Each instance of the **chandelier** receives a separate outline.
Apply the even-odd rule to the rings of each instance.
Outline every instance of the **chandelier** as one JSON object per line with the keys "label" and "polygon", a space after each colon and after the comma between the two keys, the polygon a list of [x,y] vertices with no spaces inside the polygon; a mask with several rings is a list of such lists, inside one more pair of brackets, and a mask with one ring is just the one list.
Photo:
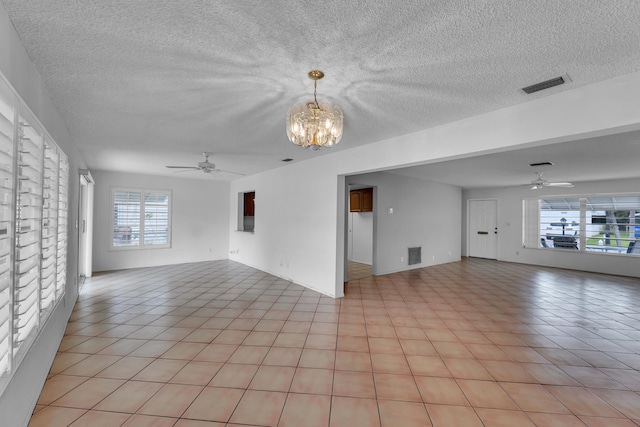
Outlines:
{"label": "chandelier", "polygon": [[290,141],[295,144],[314,151],[324,147],[331,147],[340,142],[343,131],[343,113],[339,107],[326,102],[318,102],[316,95],[317,85],[317,81],[324,77],[324,72],[317,70],[313,70],[308,73],[308,77],[314,81],[314,97],[313,101],[296,104],[289,109],[286,125],[287,135]]}

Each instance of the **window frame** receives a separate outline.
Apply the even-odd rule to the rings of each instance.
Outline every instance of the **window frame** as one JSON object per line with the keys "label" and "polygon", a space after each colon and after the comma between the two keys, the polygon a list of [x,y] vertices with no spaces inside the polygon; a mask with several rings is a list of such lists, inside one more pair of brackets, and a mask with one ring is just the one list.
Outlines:
{"label": "window frame", "polygon": [[[634,202],[618,201],[614,199],[640,198],[640,193],[617,193],[574,195],[550,195],[526,198],[523,199],[523,248],[563,251],[573,248],[573,252],[583,253],[616,256],[628,256],[637,257],[640,253],[637,249],[624,250],[625,246],[614,245],[617,247],[603,245],[601,251],[593,244],[588,244],[588,240],[601,233],[594,234],[594,225],[602,224],[593,222],[594,212],[608,211],[610,209],[594,209],[594,200],[610,199],[613,207],[616,203],[625,204]],[[570,210],[577,213],[579,217],[579,222],[571,225],[577,225],[576,243],[577,248],[545,246],[541,243],[544,238],[542,231],[545,224],[541,214],[541,201],[551,201],[556,200],[560,201],[564,200],[578,200],[579,207]],[[609,237],[606,239],[624,241],[633,248],[640,238],[636,237],[640,223],[636,222],[634,230],[626,230],[627,236],[619,239]],[[640,204],[638,210],[628,209],[631,212],[636,211],[636,218],[640,218]],[[624,225],[624,222],[616,222],[608,224]],[[619,211],[626,211],[626,209],[611,209]],[[628,223],[627,227],[632,226]]]}
{"label": "window frame", "polygon": [[[116,251],[142,250],[161,249],[172,248],[172,191],[163,189],[136,188],[124,187],[112,187],[110,193],[109,251]],[[132,245],[115,245],[115,224],[116,220],[115,215],[116,211],[115,200],[116,193],[138,193],[140,197],[139,219],[138,226],[139,231],[138,244]],[[145,201],[147,195],[158,195],[167,196],[167,242],[162,244],[157,244],[145,243],[145,209],[146,205]]]}

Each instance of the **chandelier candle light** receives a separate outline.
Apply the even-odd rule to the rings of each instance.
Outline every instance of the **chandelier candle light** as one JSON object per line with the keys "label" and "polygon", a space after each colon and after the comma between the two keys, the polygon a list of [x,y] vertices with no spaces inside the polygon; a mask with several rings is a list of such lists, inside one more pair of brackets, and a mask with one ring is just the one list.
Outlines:
{"label": "chandelier candle light", "polygon": [[343,113],[339,107],[326,102],[318,102],[316,97],[317,81],[324,77],[324,72],[317,70],[313,70],[308,73],[308,77],[314,81],[314,97],[313,101],[296,104],[289,109],[286,125],[287,135],[290,141],[295,144],[314,151],[318,150],[323,147],[331,147],[340,142],[343,131]]}

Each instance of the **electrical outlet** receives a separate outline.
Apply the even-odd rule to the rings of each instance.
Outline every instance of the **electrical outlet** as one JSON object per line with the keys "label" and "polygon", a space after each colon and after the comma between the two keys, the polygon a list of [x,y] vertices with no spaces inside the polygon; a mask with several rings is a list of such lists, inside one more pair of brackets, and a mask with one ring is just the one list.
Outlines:
{"label": "electrical outlet", "polygon": [[404,263],[404,257],[400,257],[401,263]]}

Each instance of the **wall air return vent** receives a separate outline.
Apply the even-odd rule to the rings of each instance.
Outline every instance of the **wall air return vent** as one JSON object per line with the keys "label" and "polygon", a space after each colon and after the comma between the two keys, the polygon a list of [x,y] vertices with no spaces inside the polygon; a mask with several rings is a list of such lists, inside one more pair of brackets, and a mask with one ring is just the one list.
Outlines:
{"label": "wall air return vent", "polygon": [[408,248],[408,265],[420,264],[421,262],[421,247],[415,247],[411,248]]}
{"label": "wall air return vent", "polygon": [[543,90],[556,86],[563,84],[567,81],[570,81],[566,77],[561,76],[542,82],[526,87],[521,90],[527,94],[531,94]]}

